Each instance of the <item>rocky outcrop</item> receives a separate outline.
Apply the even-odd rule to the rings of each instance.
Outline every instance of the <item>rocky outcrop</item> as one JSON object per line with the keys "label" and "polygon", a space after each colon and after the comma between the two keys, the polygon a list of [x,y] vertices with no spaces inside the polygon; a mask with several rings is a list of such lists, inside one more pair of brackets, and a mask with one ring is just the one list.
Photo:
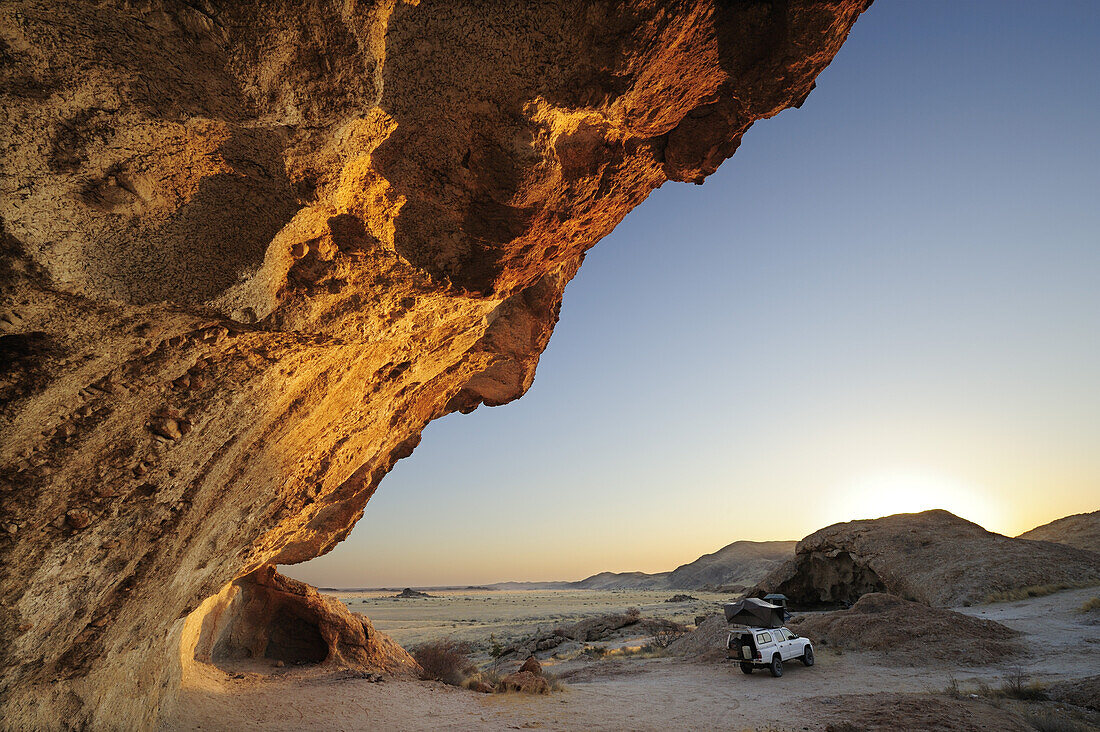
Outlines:
{"label": "rocky outcrop", "polygon": [[384,474],[413,450],[429,420],[523,395],[555,323],[563,291],[589,249],[652,191],[668,180],[700,182],[734,151],[750,124],[803,102],[869,0],[765,2],[557,2],[518,4],[365,1],[11,0],[0,17],[0,403],[0,716],[8,727],[149,726],[179,677],[172,669],[190,614],[234,580],[269,564],[296,563],[325,553],[349,533]]}
{"label": "rocky outcrop", "polygon": [[1022,648],[1018,641],[1020,633],[996,622],[968,616],[948,609],[936,608],[883,593],[870,593],[862,596],[850,609],[804,615],[794,618],[788,625],[794,632],[809,638],[819,646],[848,651],[870,651],[883,653],[887,661],[907,665],[927,663],[929,659],[972,665],[1000,663],[1019,654]]}
{"label": "rocky outcrop", "polygon": [[837,524],[818,530],[798,543],[794,558],[764,578],[750,594],[760,597],[770,592],[785,594],[793,607],[812,607],[855,603],[864,593],[883,592],[932,605],[949,606],[988,601],[991,596],[1031,587],[1050,586],[1072,587],[1100,582],[1100,555],[1067,546],[1004,537],[940,509]]}
{"label": "rocky outcrop", "polygon": [[1091,551],[1100,554],[1100,510],[1089,513],[1076,514],[1062,518],[1020,534],[1018,538],[1059,543]]}
{"label": "rocky outcrop", "polygon": [[723,658],[727,655],[726,644],[730,628],[723,615],[718,614],[707,617],[697,624],[695,629],[672,642],[668,647],[668,653],[673,656],[691,658],[711,661]]}
{"label": "rocky outcrop", "polygon": [[421,591],[414,590],[410,588],[406,588],[399,593],[393,596],[394,599],[406,599],[429,598],[435,597],[428,593]]}
{"label": "rocky outcrop", "polygon": [[613,613],[587,618],[571,625],[558,628],[549,633],[542,633],[516,642],[506,647],[501,651],[500,656],[509,656],[532,657],[534,653],[551,650],[570,640],[583,643],[606,639],[622,629],[635,626],[642,622],[642,617],[637,608],[632,608],[623,613]]}

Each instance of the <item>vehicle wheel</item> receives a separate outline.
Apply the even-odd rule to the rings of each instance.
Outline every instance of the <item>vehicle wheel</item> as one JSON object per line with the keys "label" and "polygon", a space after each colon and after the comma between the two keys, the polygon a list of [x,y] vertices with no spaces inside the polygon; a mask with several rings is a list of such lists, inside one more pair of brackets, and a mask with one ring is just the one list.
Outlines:
{"label": "vehicle wheel", "polygon": [[802,662],[805,666],[810,667],[814,665],[814,656],[812,648],[813,647],[807,646],[803,655],[801,658]]}
{"label": "vehicle wheel", "polygon": [[781,658],[779,654],[775,654],[773,657],[769,666],[769,671],[773,677],[781,677],[783,674],[783,666]]}
{"label": "vehicle wheel", "polygon": [[751,675],[753,672],[753,664],[751,663],[742,662],[739,664],[742,672],[747,675]]}

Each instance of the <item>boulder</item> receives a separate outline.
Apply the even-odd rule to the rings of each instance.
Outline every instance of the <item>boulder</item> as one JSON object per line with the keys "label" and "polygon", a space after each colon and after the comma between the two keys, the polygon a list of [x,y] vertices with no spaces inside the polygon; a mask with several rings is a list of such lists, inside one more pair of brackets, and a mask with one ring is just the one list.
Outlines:
{"label": "boulder", "polygon": [[512,692],[518,692],[532,694],[550,694],[550,684],[544,676],[527,671],[520,671],[503,677],[497,687],[497,691]]}

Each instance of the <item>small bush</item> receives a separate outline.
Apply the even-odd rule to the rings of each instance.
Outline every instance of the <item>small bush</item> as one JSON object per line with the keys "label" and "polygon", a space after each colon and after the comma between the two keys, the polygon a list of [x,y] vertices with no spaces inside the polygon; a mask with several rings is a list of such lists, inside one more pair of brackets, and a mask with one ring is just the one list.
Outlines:
{"label": "small bush", "polygon": [[626,615],[630,620],[631,623],[637,622],[641,617],[641,610],[637,607],[631,607],[626,610]]}
{"label": "small bush", "polygon": [[687,628],[681,624],[667,619],[653,618],[642,622],[643,629],[651,635],[653,645],[662,649],[666,649],[676,640],[684,636],[687,632]]}
{"label": "small bush", "polygon": [[504,654],[504,646],[495,638],[495,634],[491,634],[489,640],[490,644],[489,653],[491,657],[498,658]]}
{"label": "small bush", "polygon": [[478,685],[483,683],[494,688],[498,685],[502,677],[497,671],[489,669],[478,671],[466,677],[461,685],[470,690],[477,690]]}
{"label": "small bush", "polygon": [[1087,601],[1079,608],[1079,612],[1084,613],[1100,610],[1100,595]]}
{"label": "small bush", "polygon": [[953,699],[960,699],[964,696],[958,680],[953,675],[950,679],[949,683],[944,692],[947,696]]}
{"label": "small bush", "polygon": [[450,685],[459,686],[475,669],[468,659],[469,645],[449,640],[441,640],[420,645],[412,649],[412,655],[421,667],[420,678],[424,680],[438,680]]}
{"label": "small bush", "polygon": [[1009,698],[1027,701],[1040,701],[1048,699],[1044,684],[1031,681],[1027,675],[1020,669],[1016,669],[1008,674],[1003,681],[1000,690],[1000,695]]}

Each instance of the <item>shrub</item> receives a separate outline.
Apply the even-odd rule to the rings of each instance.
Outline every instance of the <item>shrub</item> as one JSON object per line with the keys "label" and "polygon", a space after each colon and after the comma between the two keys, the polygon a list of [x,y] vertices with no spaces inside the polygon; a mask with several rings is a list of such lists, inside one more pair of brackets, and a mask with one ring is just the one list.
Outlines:
{"label": "shrub", "polygon": [[495,638],[495,634],[490,634],[490,646],[489,653],[491,657],[498,658],[504,654],[504,646]]}
{"label": "shrub", "polygon": [[450,685],[460,686],[466,677],[475,671],[468,658],[469,648],[468,644],[447,640],[441,640],[419,645],[412,650],[413,657],[421,667],[420,678],[424,680],[438,680]]}
{"label": "shrub", "polygon": [[1027,675],[1020,669],[1015,669],[1004,678],[1000,690],[1000,695],[1010,698],[1027,701],[1039,701],[1049,699],[1043,684],[1031,681]]}
{"label": "shrub", "polygon": [[667,619],[653,618],[642,622],[643,628],[651,635],[653,645],[662,649],[668,648],[674,641],[684,636],[687,632],[687,628],[681,624]]}
{"label": "shrub", "polygon": [[1079,612],[1084,613],[1100,610],[1100,595],[1087,601],[1079,608]]}
{"label": "shrub", "polygon": [[472,690],[478,690],[479,684],[484,684],[495,689],[501,680],[501,675],[497,671],[490,669],[484,669],[476,672],[471,675],[466,677],[462,684],[466,688]]}

